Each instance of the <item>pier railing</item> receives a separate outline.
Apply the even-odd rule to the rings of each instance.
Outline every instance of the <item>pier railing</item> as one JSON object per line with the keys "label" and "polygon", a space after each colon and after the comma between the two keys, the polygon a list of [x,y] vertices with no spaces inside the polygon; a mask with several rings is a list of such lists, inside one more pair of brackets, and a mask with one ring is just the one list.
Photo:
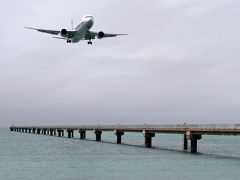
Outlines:
{"label": "pier railing", "polygon": [[75,129],[79,129],[83,128],[90,129],[94,129],[98,128],[103,129],[120,129],[118,128],[125,129],[240,129],[240,124],[168,124],[156,125],[152,124],[150,125],[146,124],[144,125],[60,125],[36,126],[12,126],[10,127],[21,128],[59,128],[66,129],[70,128]]}

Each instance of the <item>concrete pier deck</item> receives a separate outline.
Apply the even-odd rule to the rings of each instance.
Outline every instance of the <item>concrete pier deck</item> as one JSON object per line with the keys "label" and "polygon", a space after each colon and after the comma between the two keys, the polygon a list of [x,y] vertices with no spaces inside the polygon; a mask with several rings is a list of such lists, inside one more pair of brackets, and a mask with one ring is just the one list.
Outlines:
{"label": "concrete pier deck", "polygon": [[188,141],[192,142],[190,143],[191,147],[190,152],[195,153],[197,152],[197,141],[202,139],[202,135],[240,135],[240,124],[174,124],[169,125],[72,125],[50,126],[11,126],[10,131],[30,133],[36,134],[40,134],[53,136],[57,136],[61,137],[64,136],[64,132],[66,132],[68,138],[72,138],[74,135],[74,131],[78,131],[80,134],[80,139],[86,139],[86,131],[93,131],[96,136],[96,141],[101,141],[102,132],[107,131],[112,131],[117,137],[117,143],[120,144],[121,142],[121,138],[125,132],[139,132],[143,133],[144,138],[146,147],[152,147],[152,139],[155,135],[157,133],[179,134],[183,134],[183,149],[188,151]]}

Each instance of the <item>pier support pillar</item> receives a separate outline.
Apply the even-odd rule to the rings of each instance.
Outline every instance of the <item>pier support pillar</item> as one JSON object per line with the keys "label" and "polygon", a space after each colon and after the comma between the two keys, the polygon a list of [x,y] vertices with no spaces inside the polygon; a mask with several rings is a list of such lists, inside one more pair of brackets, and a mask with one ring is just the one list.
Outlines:
{"label": "pier support pillar", "polygon": [[40,134],[41,130],[42,129],[37,129],[37,134]]}
{"label": "pier support pillar", "polygon": [[121,144],[121,138],[123,134],[124,136],[124,132],[120,131],[114,130],[114,133],[117,137],[117,144]]}
{"label": "pier support pillar", "polygon": [[45,135],[46,135],[46,131],[48,131],[46,129],[42,129],[42,134]]}
{"label": "pier support pillar", "polygon": [[202,138],[202,134],[194,134],[196,135],[192,135],[191,142],[191,153],[197,153],[197,140],[203,139]]}
{"label": "pier support pillar", "polygon": [[73,138],[74,136],[74,131],[69,129],[68,131],[67,129],[68,134],[68,138]]}
{"label": "pier support pillar", "polygon": [[82,130],[79,130],[80,135],[80,139],[86,139],[86,131]]}
{"label": "pier support pillar", "polygon": [[60,129],[57,130],[58,137],[60,137],[64,136],[64,130]]}
{"label": "pier support pillar", "polygon": [[61,130],[57,130],[58,137],[61,137]]}
{"label": "pier support pillar", "polygon": [[197,139],[191,139],[191,153],[196,153],[197,151]]}
{"label": "pier support pillar", "polygon": [[34,133],[35,135],[36,130],[34,127],[32,130],[33,135]]}
{"label": "pier support pillar", "polygon": [[145,147],[149,147],[148,148],[152,147],[152,137],[155,137],[155,133],[151,133],[144,130],[143,133],[144,138],[145,136]]}
{"label": "pier support pillar", "polygon": [[187,131],[186,134],[186,139],[190,139],[191,141],[191,148],[190,152],[193,153],[197,153],[197,141],[201,139],[202,139],[202,134],[194,134],[193,132]]}
{"label": "pier support pillar", "polygon": [[96,141],[101,141],[101,137],[102,131],[96,130],[94,130],[94,132],[96,135]]}
{"label": "pier support pillar", "polygon": [[52,129],[48,130],[50,131],[50,136],[53,136],[54,132],[54,130]]}
{"label": "pier support pillar", "polygon": [[188,150],[188,140],[186,134],[187,133],[184,133],[183,142],[183,148],[184,150]]}
{"label": "pier support pillar", "polygon": [[28,129],[25,129],[25,133],[27,133]]}

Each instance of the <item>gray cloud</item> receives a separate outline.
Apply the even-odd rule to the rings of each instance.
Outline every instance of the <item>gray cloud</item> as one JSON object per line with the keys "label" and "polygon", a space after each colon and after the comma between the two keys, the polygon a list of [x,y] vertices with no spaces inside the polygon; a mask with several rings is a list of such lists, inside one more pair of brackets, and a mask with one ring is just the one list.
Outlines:
{"label": "gray cloud", "polygon": [[[201,1],[179,0],[141,1],[80,1],[72,0],[67,2],[58,0],[33,2],[29,0],[25,0],[20,2],[6,1],[1,4],[0,18],[2,25],[0,29],[1,36],[0,53],[0,126],[8,126],[11,121],[18,124],[138,124],[149,123],[153,124],[168,123],[239,123],[240,93],[239,76],[240,58],[239,44],[240,46],[239,25],[240,12],[239,8],[240,2],[236,0],[219,0]],[[129,36],[109,39],[95,40],[93,46],[88,46],[85,41],[70,45],[60,40],[52,39],[50,35],[43,34],[24,29],[23,26],[29,26],[54,29],[69,28],[71,18],[76,24],[84,14],[92,14],[95,18],[94,30],[102,30],[109,32],[129,33]]]}

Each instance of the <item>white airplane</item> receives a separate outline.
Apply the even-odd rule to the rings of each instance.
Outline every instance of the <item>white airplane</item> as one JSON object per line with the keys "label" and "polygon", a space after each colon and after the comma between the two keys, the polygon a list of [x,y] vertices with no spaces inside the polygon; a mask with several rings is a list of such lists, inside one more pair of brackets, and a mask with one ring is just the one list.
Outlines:
{"label": "white airplane", "polygon": [[81,40],[88,40],[88,44],[92,44],[92,39],[95,39],[96,36],[99,40],[100,39],[107,37],[114,37],[120,35],[128,35],[126,34],[113,34],[105,33],[102,31],[97,32],[91,31],[90,30],[92,27],[94,23],[94,19],[93,16],[89,15],[85,15],[81,20],[81,23],[74,29],[73,29],[73,25],[72,23],[72,28],[73,30],[69,30],[64,29],[58,30],[36,29],[38,28],[25,27],[25,28],[39,31],[39,32],[51,34],[56,35],[60,35],[60,37],[54,37],[52,38],[62,39],[66,40],[67,43],[77,43]]}

